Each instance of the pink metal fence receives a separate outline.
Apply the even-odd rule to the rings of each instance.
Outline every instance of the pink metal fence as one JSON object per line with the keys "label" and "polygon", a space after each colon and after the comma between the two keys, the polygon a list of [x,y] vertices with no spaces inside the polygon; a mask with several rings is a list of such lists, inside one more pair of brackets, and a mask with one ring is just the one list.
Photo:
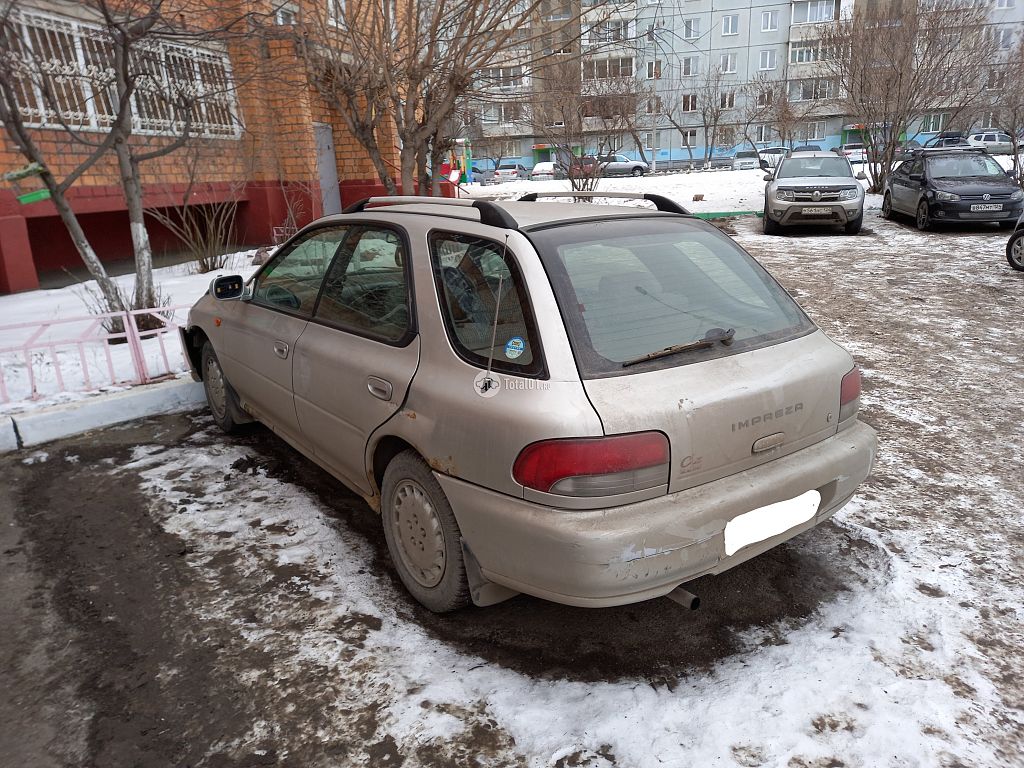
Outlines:
{"label": "pink metal fence", "polygon": [[[82,316],[44,321],[0,325],[0,404],[21,400],[35,400],[58,393],[94,390],[105,386],[143,384],[185,369],[186,361],[177,332],[184,321],[188,305],[175,306]],[[124,332],[110,333],[104,327],[112,318],[120,318]],[[169,351],[166,336],[172,334]],[[155,323],[156,327],[144,328]]]}

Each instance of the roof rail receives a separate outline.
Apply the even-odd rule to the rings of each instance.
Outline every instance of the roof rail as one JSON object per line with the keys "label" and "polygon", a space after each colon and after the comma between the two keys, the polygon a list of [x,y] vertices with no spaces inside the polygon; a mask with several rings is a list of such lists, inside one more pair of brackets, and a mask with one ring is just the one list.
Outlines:
{"label": "roof rail", "polygon": [[473,200],[466,198],[453,198],[426,196],[381,196],[363,199],[345,208],[341,213],[346,214],[363,212],[369,208],[395,205],[418,204],[424,204],[460,207],[472,207],[479,211],[480,223],[491,226],[509,229],[518,229],[518,223],[503,209],[488,200]]}
{"label": "roof rail", "polygon": [[568,192],[535,192],[524,195],[516,200],[524,202],[534,202],[541,198],[552,198],[565,197],[588,198],[639,199],[645,200],[653,203],[659,211],[674,213],[689,216],[693,215],[689,210],[664,195],[649,193],[605,192],[582,192],[570,191]]}

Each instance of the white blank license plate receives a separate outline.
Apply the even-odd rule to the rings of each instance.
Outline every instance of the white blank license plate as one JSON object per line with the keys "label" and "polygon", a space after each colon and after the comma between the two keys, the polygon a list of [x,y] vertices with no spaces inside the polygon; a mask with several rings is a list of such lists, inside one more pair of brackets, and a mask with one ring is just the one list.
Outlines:
{"label": "white blank license plate", "polygon": [[805,215],[827,215],[831,213],[831,208],[827,207],[806,207],[801,211]]}
{"label": "white blank license plate", "polygon": [[971,204],[971,212],[997,211],[1001,211],[1003,208],[1002,204]]}
{"label": "white blank license plate", "polygon": [[730,556],[747,545],[762,541],[784,532],[795,526],[810,520],[817,512],[821,499],[820,492],[811,490],[800,496],[756,509],[738,516],[727,524],[724,532],[726,556]]}

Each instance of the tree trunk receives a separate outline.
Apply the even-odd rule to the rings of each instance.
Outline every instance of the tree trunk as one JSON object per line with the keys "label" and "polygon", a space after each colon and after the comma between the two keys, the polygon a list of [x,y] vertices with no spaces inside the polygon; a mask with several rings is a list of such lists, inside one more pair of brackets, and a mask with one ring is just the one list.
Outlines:
{"label": "tree trunk", "polygon": [[410,143],[403,140],[403,145],[400,151],[400,167],[402,195],[411,195],[415,194],[415,180],[417,164],[417,154],[416,147]]}
{"label": "tree trunk", "polygon": [[152,273],[152,250],[145,222],[141,186],[138,167],[125,140],[120,140],[115,143],[115,151],[118,161],[124,195],[129,216],[129,220],[136,271],[135,290],[133,299],[134,309],[155,307],[157,302]]}
{"label": "tree trunk", "polygon": [[106,272],[97,255],[88,240],[74,212],[63,194],[58,188],[52,176],[47,172],[44,176],[44,182],[50,190],[52,201],[77,250],[89,273],[95,280],[105,303],[105,311],[120,312],[126,309],[121,300],[121,296],[115,283]]}

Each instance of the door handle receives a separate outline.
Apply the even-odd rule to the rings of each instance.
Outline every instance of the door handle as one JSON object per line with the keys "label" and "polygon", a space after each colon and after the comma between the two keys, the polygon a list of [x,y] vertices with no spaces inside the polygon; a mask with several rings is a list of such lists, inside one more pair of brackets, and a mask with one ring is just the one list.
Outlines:
{"label": "door handle", "polygon": [[289,345],[282,341],[275,341],[273,345],[274,354],[283,359],[287,359],[289,351]]}
{"label": "door handle", "polygon": [[370,376],[367,380],[367,389],[373,396],[385,401],[390,401],[393,393],[393,387],[390,382],[381,378],[374,376]]}

